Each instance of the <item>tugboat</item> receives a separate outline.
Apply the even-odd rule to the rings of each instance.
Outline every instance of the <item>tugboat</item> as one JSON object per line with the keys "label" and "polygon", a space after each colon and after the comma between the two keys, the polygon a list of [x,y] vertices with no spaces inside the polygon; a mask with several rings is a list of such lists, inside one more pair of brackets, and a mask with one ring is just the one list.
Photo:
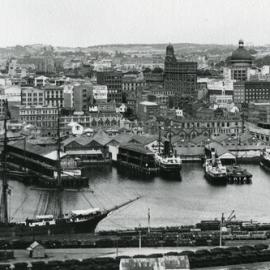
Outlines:
{"label": "tugboat", "polygon": [[156,162],[160,169],[160,174],[166,177],[178,177],[182,178],[180,173],[182,166],[182,161],[180,157],[181,156],[177,156],[176,151],[173,150],[173,147],[171,141],[171,129],[170,127],[169,140],[164,141],[164,147],[163,152],[161,155],[160,145],[161,141],[160,126],[159,129],[159,146],[158,153],[156,153],[155,158]]}
{"label": "tugboat", "polygon": [[266,147],[262,152],[260,156],[260,166],[264,169],[268,171],[270,171],[270,148],[266,149]]}
{"label": "tugboat", "polygon": [[206,159],[205,164],[205,177],[211,184],[216,185],[226,185],[227,183],[227,171],[226,166],[223,166],[220,160],[221,159],[216,158],[216,154],[215,151],[211,151],[211,157],[210,159]]}
{"label": "tugboat", "polygon": [[55,202],[53,210],[48,208],[48,203],[45,203],[42,215],[37,215],[33,218],[26,218],[26,220],[21,222],[11,222],[8,209],[10,189],[8,182],[7,171],[7,141],[8,143],[7,132],[8,109],[7,100],[4,103],[4,111],[5,115],[4,120],[4,132],[3,149],[1,157],[2,159],[2,195],[0,207],[0,236],[3,237],[28,236],[39,235],[66,234],[87,233],[92,233],[95,231],[97,224],[112,212],[139,199],[140,197],[127,201],[110,209],[102,210],[98,208],[93,208],[67,211],[67,213],[63,213],[62,200],[64,189],[62,183],[62,173],[60,161],[60,136],[58,130],[58,142],[57,159],[58,163],[57,170],[57,184],[56,188],[45,189],[48,193],[52,193],[54,196]]}

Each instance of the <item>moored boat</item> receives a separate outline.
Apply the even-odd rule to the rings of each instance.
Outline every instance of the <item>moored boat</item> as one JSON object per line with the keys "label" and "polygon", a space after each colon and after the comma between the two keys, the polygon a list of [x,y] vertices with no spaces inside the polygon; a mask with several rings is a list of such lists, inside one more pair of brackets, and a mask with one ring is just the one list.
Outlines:
{"label": "moored boat", "polygon": [[[19,222],[11,222],[9,215],[8,206],[10,190],[7,171],[7,132],[8,108],[7,101],[4,101],[4,108],[5,115],[4,122],[4,132],[3,149],[1,157],[2,159],[2,195],[0,207],[0,237],[6,237],[40,235],[61,234],[90,233],[94,232],[98,223],[110,214],[111,212],[116,210],[139,199],[140,197],[130,200],[106,210],[101,210],[98,208],[94,208],[77,210],[73,210],[66,213],[63,212],[62,202],[63,192],[64,189],[62,184],[63,176],[67,173],[69,177],[73,177],[76,172],[72,171],[67,172],[62,170],[61,166],[60,153],[61,145],[60,147],[59,117],[58,120],[58,137],[56,161],[55,166],[57,171],[55,176],[57,181],[57,184],[55,188],[43,189],[43,191],[51,192],[54,196],[54,206],[52,210],[48,208],[48,202],[46,199],[41,208],[43,209],[41,215],[37,215],[33,218],[26,218],[26,220]],[[51,210],[53,213],[49,214]]]}
{"label": "moored boat", "polygon": [[261,153],[260,158],[260,166],[265,169],[265,170],[270,171],[270,148],[267,149],[266,147]]}
{"label": "moored boat", "polygon": [[211,157],[212,156],[210,159],[206,159],[205,164],[205,177],[211,184],[218,185],[226,185],[228,180],[227,177],[227,173],[226,166],[223,166],[220,159],[218,158],[216,158],[216,154],[213,150],[211,153]]}
{"label": "moored boat", "polygon": [[161,136],[160,127],[159,130],[159,144],[158,151],[155,155],[155,160],[160,169],[160,174],[165,177],[176,177],[181,178],[181,174],[180,174],[182,166],[182,160],[179,155],[178,156],[175,150],[174,152],[173,146],[171,140],[171,127],[170,129],[169,136],[169,140],[165,140],[163,150],[161,150]]}

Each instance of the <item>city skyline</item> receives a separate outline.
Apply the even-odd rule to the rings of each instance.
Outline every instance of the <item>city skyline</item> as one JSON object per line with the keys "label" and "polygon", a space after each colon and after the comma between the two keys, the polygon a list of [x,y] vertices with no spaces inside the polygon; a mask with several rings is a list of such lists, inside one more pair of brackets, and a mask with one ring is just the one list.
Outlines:
{"label": "city skyline", "polygon": [[27,0],[22,1],[14,0],[0,0],[2,13],[0,20],[0,30],[1,36],[0,47],[35,44],[49,44],[55,46],[80,47],[111,44],[134,44],[183,43],[214,44],[236,44],[241,37],[247,43],[257,45],[269,44],[270,40],[267,35],[267,25],[270,25],[270,19],[267,13],[270,7],[270,1],[240,0],[231,2],[220,0],[196,0],[174,0],[168,1],[156,0],[136,1],[124,0],[101,1],[93,0],[87,1],[61,0],[57,1]]}

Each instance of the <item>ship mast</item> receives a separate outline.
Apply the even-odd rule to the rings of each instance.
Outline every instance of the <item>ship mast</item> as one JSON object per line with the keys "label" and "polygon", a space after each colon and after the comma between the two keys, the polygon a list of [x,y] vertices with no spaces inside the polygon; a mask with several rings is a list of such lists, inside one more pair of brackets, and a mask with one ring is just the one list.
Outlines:
{"label": "ship mast", "polygon": [[172,140],[171,131],[172,122],[170,121],[169,136],[169,156],[171,156],[172,151],[173,153],[172,143],[171,138]]}
{"label": "ship mast", "polygon": [[60,157],[61,150],[61,146],[60,127],[60,110],[58,102],[57,103],[57,193],[58,211],[59,209],[58,216],[60,219],[63,215],[62,198],[62,193],[63,189],[62,187],[61,170],[62,172],[61,165],[61,155]]}
{"label": "ship mast", "polygon": [[115,211],[127,205],[132,203],[133,202],[138,200],[143,196],[138,196],[133,199],[127,201],[119,205],[117,205],[110,209],[105,211],[105,212],[109,213],[113,211]]}
{"label": "ship mast", "polygon": [[8,224],[8,197],[7,199],[8,193],[7,195],[8,189],[8,184],[6,172],[6,157],[7,139],[8,141],[7,134],[7,127],[8,113],[9,115],[8,108],[8,102],[6,99],[4,102],[4,139],[3,143],[2,160],[2,192],[1,211],[1,222],[5,224]]}
{"label": "ship mast", "polygon": [[160,121],[158,121],[159,136],[158,141],[158,152],[160,156],[160,152],[161,140],[161,130]]}

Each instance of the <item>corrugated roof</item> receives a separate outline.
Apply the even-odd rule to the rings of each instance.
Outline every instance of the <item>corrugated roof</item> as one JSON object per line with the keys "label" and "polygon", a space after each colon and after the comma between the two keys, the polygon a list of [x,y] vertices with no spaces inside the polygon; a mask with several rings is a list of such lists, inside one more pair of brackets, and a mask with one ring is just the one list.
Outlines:
{"label": "corrugated roof", "polygon": [[112,142],[110,141],[115,141],[119,143],[120,144],[125,144],[129,142],[131,138],[131,135],[127,134],[119,134],[114,137],[112,138],[111,139],[108,143]]}
{"label": "corrugated roof", "polygon": [[129,142],[135,141],[139,143],[140,144],[144,145],[144,146],[152,142],[153,142],[158,139],[158,136],[154,136],[150,135],[151,136],[145,135],[146,136],[137,135],[133,135],[130,140]]}
{"label": "corrugated roof", "polygon": [[10,145],[19,149],[39,155],[43,156],[51,152],[56,149],[56,146],[44,147],[38,145],[32,144],[28,142],[24,143],[24,141],[17,141],[13,143],[10,143]]}
{"label": "corrugated roof", "polygon": [[230,151],[219,143],[217,142],[212,142],[206,145],[207,150],[208,148],[210,151],[213,147],[214,148],[218,156],[220,156],[224,154],[225,153],[229,152]]}
{"label": "corrugated roof", "polygon": [[121,148],[129,150],[138,152],[149,155],[154,155],[154,153],[149,150],[145,149],[143,145],[138,144],[134,143],[127,143],[129,144],[120,145],[120,149]]}
{"label": "corrugated roof", "polygon": [[204,147],[200,146],[184,146],[180,147],[175,147],[175,149],[180,156],[180,157],[183,156],[203,156],[204,154]]}
{"label": "corrugated roof", "polygon": [[209,139],[210,141],[209,137],[202,134],[192,139],[191,140],[190,142],[195,144],[199,144],[208,140]]}
{"label": "corrugated roof", "polygon": [[93,136],[93,140],[94,140],[104,146],[105,145],[112,139],[102,130],[98,130],[98,132]]}

